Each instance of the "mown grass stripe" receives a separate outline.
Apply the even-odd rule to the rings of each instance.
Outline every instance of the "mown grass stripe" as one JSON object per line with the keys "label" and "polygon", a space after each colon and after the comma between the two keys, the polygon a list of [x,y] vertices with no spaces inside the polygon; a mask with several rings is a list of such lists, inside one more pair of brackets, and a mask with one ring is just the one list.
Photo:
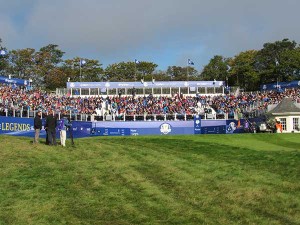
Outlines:
{"label": "mown grass stripe", "polygon": [[267,134],[256,134],[254,135],[219,135],[173,136],[123,137],[105,137],[76,139],[76,148],[56,146],[32,145],[29,138],[0,136],[0,140],[3,145],[0,151],[0,224],[181,224],[300,224],[300,155],[298,134],[283,135]]}

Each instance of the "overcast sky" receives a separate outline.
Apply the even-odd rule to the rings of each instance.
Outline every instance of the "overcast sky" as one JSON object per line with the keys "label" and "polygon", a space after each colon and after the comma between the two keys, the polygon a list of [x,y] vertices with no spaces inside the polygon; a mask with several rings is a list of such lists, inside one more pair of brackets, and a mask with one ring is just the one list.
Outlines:
{"label": "overcast sky", "polygon": [[0,37],[3,41],[2,45],[10,49],[34,48],[38,50],[42,47],[49,44],[57,44],[61,50],[66,51],[65,58],[82,57],[92,59],[98,59],[105,67],[109,64],[124,61],[133,61],[137,59],[141,61],[150,61],[159,65],[159,69],[165,70],[169,65],[186,66],[188,57],[194,62],[196,69],[200,70],[215,55],[220,54],[226,57],[231,57],[245,50],[262,48],[264,43],[288,38],[300,44],[300,0],[164,0],[0,0]]}

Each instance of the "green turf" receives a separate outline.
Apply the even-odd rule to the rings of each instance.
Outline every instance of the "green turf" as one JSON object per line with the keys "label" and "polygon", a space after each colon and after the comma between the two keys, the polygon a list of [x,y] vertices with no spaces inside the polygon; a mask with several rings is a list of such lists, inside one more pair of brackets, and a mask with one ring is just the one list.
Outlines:
{"label": "green turf", "polygon": [[300,134],[242,134],[236,135],[161,136],[133,137],[107,137],[76,139],[76,148],[56,146],[33,145],[30,138],[0,136],[0,224],[103,224],[112,225],[143,224],[261,224],[300,224]]}

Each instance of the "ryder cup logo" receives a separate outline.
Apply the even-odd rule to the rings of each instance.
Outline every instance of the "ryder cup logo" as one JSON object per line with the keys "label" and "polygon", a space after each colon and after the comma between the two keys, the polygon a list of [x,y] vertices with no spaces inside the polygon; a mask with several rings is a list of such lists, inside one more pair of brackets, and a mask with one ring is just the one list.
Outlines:
{"label": "ryder cup logo", "polygon": [[160,128],[160,132],[164,134],[167,134],[171,132],[171,128],[170,124],[165,123],[161,125]]}
{"label": "ryder cup logo", "polygon": [[236,124],[233,122],[231,122],[228,127],[227,130],[227,131],[231,133],[235,131],[236,129]]}
{"label": "ryder cup logo", "polygon": [[298,86],[300,86],[300,81],[298,81]]}
{"label": "ryder cup logo", "polygon": [[74,83],[70,83],[70,87],[72,88],[76,86],[75,85]]}

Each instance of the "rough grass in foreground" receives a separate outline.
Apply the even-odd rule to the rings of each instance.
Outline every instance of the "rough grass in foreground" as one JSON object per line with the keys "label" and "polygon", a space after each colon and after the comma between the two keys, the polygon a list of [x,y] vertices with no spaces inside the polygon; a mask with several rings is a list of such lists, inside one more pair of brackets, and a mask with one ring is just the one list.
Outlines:
{"label": "rough grass in foreground", "polygon": [[60,146],[32,145],[30,138],[0,136],[1,147],[0,154],[0,224],[111,224],[115,225],[138,224],[266,224],[300,224],[300,141],[299,134],[245,134],[241,135],[158,136],[138,137],[107,137],[75,139],[76,148],[72,148],[69,141],[65,149]]}

